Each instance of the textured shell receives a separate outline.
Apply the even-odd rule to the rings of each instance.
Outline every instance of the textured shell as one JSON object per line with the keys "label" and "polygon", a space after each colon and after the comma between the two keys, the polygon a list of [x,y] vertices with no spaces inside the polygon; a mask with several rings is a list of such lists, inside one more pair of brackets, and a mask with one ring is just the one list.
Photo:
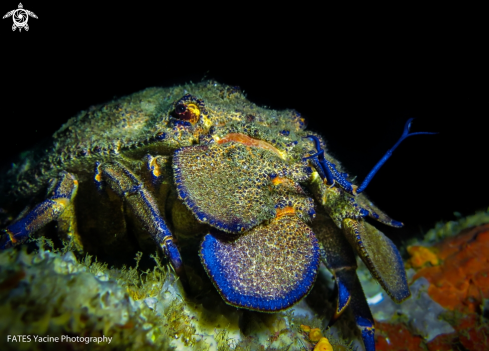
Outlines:
{"label": "textured shell", "polygon": [[[147,154],[160,155],[171,155],[173,151],[181,147],[198,144],[202,136],[214,131],[218,137],[234,132],[240,132],[268,142],[281,150],[283,158],[297,162],[312,145],[300,137],[305,135],[302,130],[305,126],[303,118],[295,110],[276,111],[262,108],[248,101],[238,88],[222,85],[212,81],[207,81],[196,84],[166,88],[149,88],[137,93],[97,106],[93,106],[70,119],[48,140],[42,146],[24,153],[21,158],[8,172],[8,176],[2,179],[0,186],[1,193],[20,198],[30,197],[41,189],[49,179],[56,176],[62,170],[76,173],[81,181],[93,177],[93,168],[96,161],[118,160],[132,166]],[[206,110],[196,125],[191,128],[185,128],[175,124],[171,114],[175,103],[186,94],[190,94],[204,101]]]}

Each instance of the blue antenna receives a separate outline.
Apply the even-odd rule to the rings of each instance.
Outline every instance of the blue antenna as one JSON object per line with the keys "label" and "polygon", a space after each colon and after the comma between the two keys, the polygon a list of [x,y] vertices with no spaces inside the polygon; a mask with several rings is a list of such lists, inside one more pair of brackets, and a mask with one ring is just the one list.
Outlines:
{"label": "blue antenna", "polygon": [[400,138],[394,146],[386,152],[386,153],[382,158],[373,168],[362,183],[356,190],[356,194],[363,192],[370,182],[375,175],[382,166],[391,156],[394,150],[399,146],[402,141],[411,136],[418,135],[424,135],[422,134],[428,135],[439,134],[435,132],[423,132],[409,133],[409,129],[410,129],[413,118],[411,118],[406,122],[403,133]]}
{"label": "blue antenna", "polygon": [[405,125],[403,133],[400,138],[394,146],[386,152],[386,153],[382,158],[373,168],[359,187],[355,189],[355,187],[346,178],[346,174],[339,172],[334,164],[328,161],[324,156],[324,151],[320,146],[320,141],[316,136],[310,135],[303,137],[314,141],[317,153],[304,158],[306,159],[312,159],[313,163],[322,179],[326,179],[326,185],[333,186],[337,182],[344,190],[353,195],[357,195],[364,191],[372,179],[385,162],[390,158],[393,152],[400,144],[403,140],[411,136],[424,134],[428,135],[439,134],[435,132],[423,132],[409,133],[409,131],[413,118],[410,118]]}

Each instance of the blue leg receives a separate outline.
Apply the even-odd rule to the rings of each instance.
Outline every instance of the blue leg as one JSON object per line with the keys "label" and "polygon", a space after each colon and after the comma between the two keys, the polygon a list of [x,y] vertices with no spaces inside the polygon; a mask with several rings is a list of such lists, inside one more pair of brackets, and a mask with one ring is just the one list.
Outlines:
{"label": "blue leg", "polygon": [[[71,214],[73,207],[72,202],[76,194],[78,186],[78,182],[72,174],[65,172],[61,172],[53,189],[50,193],[51,196],[36,206],[24,216],[3,230],[3,235],[0,239],[0,249],[5,249],[22,243],[32,234],[53,220],[58,220],[64,213],[66,209],[71,209]],[[71,228],[70,231],[76,231],[76,228]]]}
{"label": "blue leg", "polygon": [[307,159],[312,159],[322,178],[326,180],[327,185],[333,186],[335,182],[335,178],[332,173],[330,169],[331,163],[326,160],[324,156],[324,150],[321,148],[319,139],[316,136],[310,135],[304,138],[307,138],[311,140],[315,143],[316,151],[317,149],[317,153],[304,158]]}
{"label": "blue leg", "polygon": [[317,229],[316,234],[318,239],[321,244],[321,252],[322,260],[330,271],[334,274],[336,294],[337,298],[335,311],[329,323],[328,327],[332,326],[348,308],[352,311],[357,325],[360,330],[367,351],[375,351],[374,334],[374,324],[372,316],[356,273],[357,264],[355,256],[351,245],[340,228],[336,227],[331,220],[326,220],[324,229]]}
{"label": "blue leg", "polygon": [[336,283],[342,293],[339,296],[343,295],[342,299],[349,302],[349,306],[354,316],[356,324],[360,331],[365,347],[366,351],[375,351],[375,332],[374,321],[359,280],[354,269],[344,269],[335,272]]}
{"label": "blue leg", "polygon": [[156,201],[140,180],[128,169],[120,163],[107,163],[98,165],[96,168],[98,172],[96,182],[98,181],[107,186],[116,193],[119,197],[123,198],[151,236],[160,246],[165,254],[169,259],[175,271],[185,285],[186,282],[185,271],[179,251],[173,240],[173,237],[158,209]]}
{"label": "blue leg", "polygon": [[335,289],[337,300],[335,312],[328,325],[328,327],[332,326],[339,318],[344,312],[350,303],[351,301],[351,294],[347,287],[342,280],[339,279],[339,274],[335,273]]}
{"label": "blue leg", "polygon": [[355,255],[351,246],[345,237],[341,229],[334,225],[333,220],[323,218],[323,227],[316,230],[316,235],[321,245],[321,258],[327,268],[333,273],[335,280],[336,307],[333,315],[328,325],[331,326],[339,319],[351,302],[351,293],[346,283],[341,278],[342,271],[351,271],[355,272],[357,265]]}

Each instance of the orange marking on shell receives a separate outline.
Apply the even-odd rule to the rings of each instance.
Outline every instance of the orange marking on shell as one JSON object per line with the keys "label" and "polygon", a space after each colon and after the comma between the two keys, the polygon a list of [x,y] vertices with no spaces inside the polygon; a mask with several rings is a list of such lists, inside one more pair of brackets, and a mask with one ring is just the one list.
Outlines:
{"label": "orange marking on shell", "polygon": [[288,215],[293,215],[295,214],[295,210],[293,207],[287,206],[285,208],[281,209],[276,209],[276,218],[279,218]]}
{"label": "orange marking on shell", "polygon": [[285,179],[287,178],[276,177],[272,179],[272,183],[275,185],[278,185],[283,183],[289,180]]}
{"label": "orange marking on shell", "polygon": [[269,143],[263,140],[255,139],[241,133],[230,133],[216,142],[219,144],[221,144],[233,141],[248,146],[256,147],[264,149],[270,151],[274,153],[279,157],[283,158],[282,154],[279,150]]}
{"label": "orange marking on shell", "polygon": [[300,327],[304,332],[308,332],[312,329],[308,326],[306,325],[302,325],[301,323]]}
{"label": "orange marking on shell", "polygon": [[95,179],[96,181],[101,182],[102,181],[102,177],[100,173],[98,173],[97,175],[96,173]]}

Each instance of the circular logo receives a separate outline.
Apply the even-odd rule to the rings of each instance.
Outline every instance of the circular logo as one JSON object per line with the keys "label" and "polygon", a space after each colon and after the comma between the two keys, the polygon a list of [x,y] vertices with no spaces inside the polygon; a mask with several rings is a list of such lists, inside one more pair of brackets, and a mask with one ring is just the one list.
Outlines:
{"label": "circular logo", "polygon": [[28,15],[25,9],[16,9],[12,16],[14,23],[16,26],[21,27],[25,26],[28,20]]}

